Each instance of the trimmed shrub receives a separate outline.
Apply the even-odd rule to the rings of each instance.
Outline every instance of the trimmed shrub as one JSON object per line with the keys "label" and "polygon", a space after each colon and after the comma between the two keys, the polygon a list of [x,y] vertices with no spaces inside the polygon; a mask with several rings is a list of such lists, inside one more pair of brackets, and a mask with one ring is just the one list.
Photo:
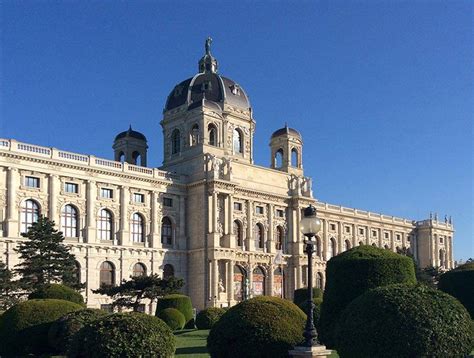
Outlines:
{"label": "trimmed shrub", "polygon": [[457,298],[467,309],[473,320],[474,318],[474,261],[460,266],[455,269],[449,271],[440,276],[438,286],[439,289]]}
{"label": "trimmed shrub", "polygon": [[471,351],[474,343],[473,328],[469,313],[456,299],[440,291],[421,285],[393,285],[374,289],[360,296],[350,303],[340,316],[336,329],[336,348],[340,357],[360,358],[371,357],[463,357]]}
{"label": "trimmed shrub", "polygon": [[179,294],[170,294],[159,299],[157,303],[156,316],[161,311],[167,308],[174,308],[181,312],[184,316],[186,321],[185,326],[187,328],[194,328],[194,321],[193,310],[191,301],[190,297],[185,295]]}
{"label": "trimmed shrub", "polygon": [[406,256],[400,255],[388,250],[364,245],[353,248],[334,257],[328,261],[326,271],[326,288],[324,292],[320,320],[320,340],[329,347],[334,347],[335,342],[333,330],[340,314],[349,303],[355,298],[369,290],[377,287],[400,283],[414,284],[416,281],[413,260]]}
{"label": "trimmed shrub", "polygon": [[[315,298],[314,297],[313,302],[315,305],[313,312],[313,319],[314,323],[319,335],[320,327],[320,320],[321,306],[323,301],[322,298]],[[298,306],[307,316],[308,305],[306,300],[299,305]]]}
{"label": "trimmed shrub", "polygon": [[65,285],[59,284],[48,284],[38,290],[31,293],[28,297],[28,299],[59,299],[68,301],[83,305],[84,305],[84,301],[83,297],[80,293],[73,289]]}
{"label": "trimmed shrub", "polygon": [[[307,296],[308,290],[307,292],[307,287],[303,288],[297,289],[294,292],[294,296],[293,301],[295,304],[299,306],[306,301],[307,301]],[[323,292],[320,288],[313,287],[313,299],[320,298],[324,297],[323,296]]]}
{"label": "trimmed shrub", "polygon": [[207,329],[211,329],[214,325],[221,317],[221,316],[227,311],[222,308],[215,307],[211,307],[200,311],[197,315],[196,318],[196,327],[201,330]]}
{"label": "trimmed shrub", "polygon": [[212,358],[239,358],[244,357],[275,358],[288,356],[288,350],[303,341],[303,333],[306,319],[306,315],[292,302],[280,298],[267,296],[260,296],[242,302],[228,310],[212,328],[207,339],[207,346]]}
{"label": "trimmed shrub", "polygon": [[172,331],[184,329],[183,328],[186,322],[184,315],[178,310],[174,308],[167,308],[158,312],[157,317],[164,321]]}
{"label": "trimmed shrub", "polygon": [[172,357],[175,351],[175,338],[169,327],[160,319],[156,317],[141,313],[133,312],[135,313],[121,313],[111,314],[96,320],[84,326],[74,337],[70,349],[68,353],[68,357],[89,357],[93,358],[114,357],[157,357],[161,358]]}
{"label": "trimmed shrub", "polygon": [[97,309],[82,309],[82,310],[71,312],[52,323],[48,333],[48,341],[50,346],[56,350],[56,352],[65,354],[68,351],[74,335],[83,327],[87,324],[92,322],[101,317],[107,315],[107,312]]}
{"label": "trimmed shrub", "polygon": [[48,346],[48,332],[52,323],[59,318],[70,312],[84,309],[81,305],[69,301],[52,299],[34,299],[19,303],[8,310],[1,316],[0,327],[0,354],[7,356],[11,355],[15,356],[31,354],[38,355],[51,352],[53,349]]}

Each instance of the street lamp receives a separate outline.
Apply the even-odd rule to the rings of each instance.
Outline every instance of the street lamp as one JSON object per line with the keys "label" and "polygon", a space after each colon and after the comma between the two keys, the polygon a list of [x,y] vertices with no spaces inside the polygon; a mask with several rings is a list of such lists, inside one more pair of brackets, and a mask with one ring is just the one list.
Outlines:
{"label": "street lamp", "polygon": [[313,347],[319,345],[316,328],[315,329],[313,318],[314,305],[313,300],[313,285],[312,258],[315,251],[314,246],[317,242],[313,240],[315,236],[319,231],[321,227],[321,220],[317,217],[316,208],[310,204],[304,211],[304,216],[300,223],[300,231],[307,239],[303,242],[306,244],[305,251],[308,257],[308,278],[307,282],[308,290],[308,306],[307,319],[304,334],[305,339],[304,346],[309,347]]}

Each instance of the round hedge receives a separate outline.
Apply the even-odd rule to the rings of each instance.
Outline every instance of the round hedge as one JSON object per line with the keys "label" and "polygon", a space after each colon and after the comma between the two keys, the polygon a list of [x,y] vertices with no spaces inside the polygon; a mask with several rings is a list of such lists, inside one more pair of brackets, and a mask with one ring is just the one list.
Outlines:
{"label": "round hedge", "polygon": [[269,358],[288,357],[288,351],[303,341],[303,333],[306,319],[306,315],[292,302],[280,298],[267,296],[260,296],[242,302],[228,310],[212,328],[207,339],[207,347],[212,358],[238,358],[245,357],[250,358],[254,357]]}
{"label": "round hedge", "polygon": [[332,258],[328,261],[326,271],[326,285],[321,308],[320,325],[320,337],[322,342],[329,347],[333,347],[335,342],[333,330],[340,314],[349,303],[355,298],[369,290],[377,287],[400,283],[412,284],[416,283],[413,260],[406,256],[400,255],[388,250],[364,245],[355,247]]}
{"label": "round hedge", "polygon": [[159,299],[157,303],[156,314],[158,316],[159,312],[167,308],[174,308],[181,312],[184,316],[186,321],[185,326],[188,328],[193,328],[190,326],[194,326],[194,321],[193,310],[191,301],[190,297],[185,295],[179,294],[170,294]]}
{"label": "round hedge", "polygon": [[93,358],[114,357],[156,357],[160,358],[173,357],[175,350],[175,339],[173,334],[169,327],[159,318],[145,314],[144,313],[121,313],[111,314],[96,320],[86,325],[75,335],[69,351],[68,352],[68,357],[89,357]]}
{"label": "round hedge", "polygon": [[83,327],[87,324],[92,322],[101,317],[107,315],[107,312],[97,309],[82,309],[82,310],[71,312],[52,323],[48,333],[48,339],[49,345],[59,353],[65,353],[68,351],[74,335]]}
{"label": "round hedge", "polygon": [[440,291],[421,285],[393,285],[374,289],[360,296],[350,303],[340,316],[336,329],[336,348],[340,357],[360,358],[372,357],[462,357],[470,352],[474,344],[473,327],[469,313],[456,299]]}
{"label": "round hedge", "polygon": [[59,284],[48,284],[43,287],[31,293],[28,297],[28,299],[59,299],[68,301],[83,305],[84,305],[84,301],[83,297],[80,293],[73,289],[65,285]]}
{"label": "round hedge", "polygon": [[172,331],[181,330],[184,326],[186,322],[184,315],[181,312],[174,308],[167,308],[158,312],[157,317],[164,321]]}
{"label": "round hedge", "polygon": [[34,299],[19,303],[8,310],[1,316],[0,325],[0,355],[8,356],[12,355],[16,356],[30,354],[39,355],[52,351],[48,344],[48,332],[51,325],[54,321],[70,312],[84,309],[81,305],[69,301],[52,299]]}
{"label": "round hedge", "polygon": [[439,289],[457,298],[467,309],[473,320],[474,318],[474,261],[460,266],[453,270],[447,272],[440,276],[438,286]]}
{"label": "round hedge", "polygon": [[200,311],[197,315],[196,318],[196,327],[201,330],[207,329],[211,329],[214,325],[221,317],[226,311],[225,309],[216,307],[211,307]]}
{"label": "round hedge", "polygon": [[[293,301],[296,305],[300,306],[303,302],[307,301],[308,291],[307,287],[303,288],[297,289],[294,292],[294,296]],[[313,299],[318,298],[322,298],[323,296],[323,291],[319,288],[313,287],[313,293],[312,291]]]}

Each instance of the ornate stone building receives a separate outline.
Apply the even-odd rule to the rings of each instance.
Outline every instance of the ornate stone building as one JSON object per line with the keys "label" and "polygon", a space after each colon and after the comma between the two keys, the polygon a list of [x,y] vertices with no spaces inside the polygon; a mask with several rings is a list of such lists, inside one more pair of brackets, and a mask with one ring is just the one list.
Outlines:
{"label": "ornate stone building", "polygon": [[164,157],[162,168],[146,167],[147,142],[145,136],[131,129],[117,135],[113,144],[115,161],[4,139],[0,140],[0,258],[12,268],[19,262],[14,248],[22,238],[20,234],[41,214],[54,219],[76,257],[80,280],[86,283],[85,297],[89,306],[96,307],[107,304],[107,299],[91,292],[102,283],[116,283],[133,275],[152,273],[182,277],[186,283],[185,290],[197,308],[233,305],[247,295],[253,296],[262,294],[291,297],[294,289],[305,285],[306,265],[299,225],[303,209],[310,204],[315,205],[323,224],[317,239],[317,253],[314,264],[317,286],[324,287],[326,262],[333,256],[356,245],[369,244],[395,251],[402,248],[409,249],[422,267],[430,265],[452,268],[453,227],[449,219],[441,221],[436,217],[420,221],[400,218],[319,202],[313,195],[310,179],[303,172],[303,140],[300,132],[286,126],[274,132],[270,140],[271,166],[265,167],[254,165],[253,158],[255,120],[246,92],[236,82],[219,74],[217,61],[211,54],[208,39],[205,54],[199,62],[199,73],[173,87],[167,99],[162,118]]}

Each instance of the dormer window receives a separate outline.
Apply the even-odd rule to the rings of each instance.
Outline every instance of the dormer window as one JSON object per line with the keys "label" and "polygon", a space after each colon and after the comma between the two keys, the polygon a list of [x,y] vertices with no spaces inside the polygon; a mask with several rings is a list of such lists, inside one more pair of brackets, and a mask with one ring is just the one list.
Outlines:
{"label": "dormer window", "polygon": [[178,97],[181,96],[183,91],[183,87],[181,86],[177,86],[176,88],[175,86],[174,93],[174,97]]}
{"label": "dormer window", "polygon": [[212,85],[211,81],[206,81],[208,82],[203,82],[201,86],[201,90],[203,91],[210,92],[212,89]]}
{"label": "dormer window", "polygon": [[229,88],[231,89],[231,93],[234,95],[240,95],[240,86],[238,84],[234,84]]}

